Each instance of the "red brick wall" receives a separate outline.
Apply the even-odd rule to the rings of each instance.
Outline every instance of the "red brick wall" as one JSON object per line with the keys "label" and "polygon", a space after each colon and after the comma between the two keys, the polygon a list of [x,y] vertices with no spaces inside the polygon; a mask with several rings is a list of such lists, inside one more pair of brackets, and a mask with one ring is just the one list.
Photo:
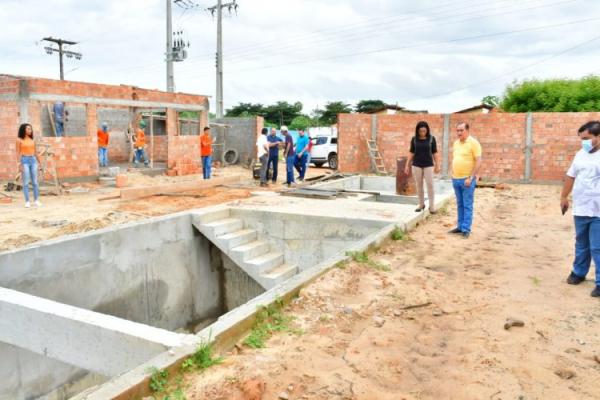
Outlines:
{"label": "red brick wall", "polygon": [[202,172],[200,166],[201,164],[199,142],[199,136],[168,136],[168,156],[167,167],[170,174],[182,175],[195,174]]}
{"label": "red brick wall", "polygon": [[[526,114],[498,113],[488,114],[454,114],[450,115],[449,160],[450,166],[452,159],[452,144],[456,140],[455,125],[460,122],[469,122],[471,134],[479,140],[483,149],[482,176],[487,179],[519,181],[525,179]],[[532,134],[533,138],[532,177],[533,181],[561,181],[580,145],[576,135],[578,128],[587,121],[600,119],[600,113],[533,113]],[[414,135],[414,127],[419,120],[427,121],[438,141],[441,161],[442,160],[443,130],[444,114],[402,114],[377,116],[377,142],[388,171],[395,173],[396,167],[396,157],[407,156],[411,137]],[[366,172],[370,170],[370,162],[367,151],[366,139],[371,137],[371,116],[362,114],[341,114],[338,121],[339,137],[338,151],[340,172]]]}
{"label": "red brick wall", "polygon": [[[97,137],[96,133],[98,128],[97,107],[102,107],[95,104],[81,104],[86,107],[87,131],[80,137],[42,138],[40,133],[41,125],[41,102],[29,101],[29,121],[32,125],[36,134],[36,140],[52,145],[57,155],[56,160],[59,178],[65,178],[95,176],[98,174]],[[33,78],[26,78],[29,93],[60,95],[87,96],[96,98],[119,99],[203,105],[208,108],[208,99],[204,96],[181,93],[169,93],[123,85],[117,86]],[[168,108],[167,136],[155,136],[154,161],[167,161],[171,168],[177,168],[177,174],[199,173],[198,136],[184,137],[177,134],[177,111]],[[17,171],[15,151],[16,135],[19,120],[18,105],[14,102],[0,101],[0,179],[12,179]],[[129,148],[123,132],[115,133],[109,145],[109,158],[114,161],[127,161],[129,153]],[[21,80],[0,76],[0,94],[18,93]],[[200,125],[206,127],[208,111],[200,112]],[[149,145],[146,152],[150,152]]]}

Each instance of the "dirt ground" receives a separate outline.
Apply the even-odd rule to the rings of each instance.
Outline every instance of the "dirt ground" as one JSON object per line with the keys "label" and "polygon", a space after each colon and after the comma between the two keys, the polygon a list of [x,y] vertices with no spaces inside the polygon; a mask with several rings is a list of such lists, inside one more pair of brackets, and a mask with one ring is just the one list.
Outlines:
{"label": "dirt ground", "polygon": [[[49,195],[41,197],[42,207],[25,209],[22,192],[0,192],[0,198],[8,195],[13,199],[11,204],[0,204],[0,251],[18,248],[43,240],[55,238],[65,235],[88,231],[145,218],[228,202],[233,200],[251,197],[251,192],[265,190],[258,186],[258,182],[251,179],[251,171],[238,166],[215,169],[213,177],[232,176],[241,176],[240,184],[185,193],[202,197],[166,196],[157,196],[126,202],[117,200],[99,201],[99,199],[119,194],[115,187],[103,187],[98,183],[70,184],[69,189],[73,193],[57,196]],[[161,176],[151,177],[135,172],[127,172],[129,187],[150,186],[203,179],[198,175],[175,177]],[[332,172],[327,168],[310,167],[306,177],[312,177]],[[284,187],[281,172],[277,184],[272,186],[267,190],[278,190]],[[279,170],[285,172],[285,166],[281,165]]]}
{"label": "dirt ground", "polygon": [[[455,214],[453,205],[412,232],[409,239],[389,243],[371,255],[372,259],[390,266],[391,272],[380,271],[354,261],[342,268],[335,268],[302,291],[300,296],[284,311],[294,318],[294,326],[303,330],[304,334],[278,333],[267,342],[266,348],[255,350],[245,347],[225,355],[225,361],[201,374],[186,377],[186,399],[371,399],[375,400],[426,399],[600,399],[600,302],[588,295],[593,288],[593,274],[580,287],[565,284],[573,254],[572,218],[560,214],[558,203],[560,188],[547,186],[513,186],[507,190],[479,189],[476,194],[476,210],[473,236],[468,240],[445,233],[454,226]],[[503,328],[508,317],[524,321],[524,327]]]}

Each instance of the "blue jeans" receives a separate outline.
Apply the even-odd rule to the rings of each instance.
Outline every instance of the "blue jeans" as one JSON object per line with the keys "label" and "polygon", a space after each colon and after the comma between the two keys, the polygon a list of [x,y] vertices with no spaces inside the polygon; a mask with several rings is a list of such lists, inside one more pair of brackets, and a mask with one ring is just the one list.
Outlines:
{"label": "blue jeans", "polygon": [[458,216],[457,221],[457,227],[461,232],[470,233],[472,224],[473,216],[474,194],[476,182],[472,180],[470,187],[466,187],[465,184],[466,178],[452,180],[457,204],[457,212]]}
{"label": "blue jeans", "polygon": [[98,149],[98,153],[99,163],[101,167],[105,167],[108,166],[108,148],[104,147],[99,147]]}
{"label": "blue jeans", "polygon": [[272,175],[271,179],[274,184],[277,180],[278,172],[278,168],[279,154],[275,155],[273,155],[269,156],[267,164],[267,171],[272,167]]}
{"label": "blue jeans", "polygon": [[294,165],[296,157],[295,156],[290,156],[286,157],[286,182],[287,184],[294,183]]}
{"label": "blue jeans", "polygon": [[38,171],[38,166],[36,158],[33,156],[22,156],[21,159],[22,170],[23,188],[24,195],[26,203],[30,201],[29,196],[29,184],[31,183],[33,187],[34,200],[38,200],[39,196]]}
{"label": "blue jeans", "polygon": [[142,161],[142,158],[145,165],[148,166],[148,161],[145,152],[144,148],[136,148],[135,153],[135,162],[138,163]]}
{"label": "blue jeans", "polygon": [[55,121],[56,135],[58,137],[60,137],[64,136],[64,122],[62,121],[57,120]]}
{"label": "blue jeans", "polygon": [[573,264],[573,273],[582,278],[586,276],[590,268],[591,262],[593,259],[596,268],[595,281],[596,286],[600,286],[600,217],[595,217],[574,216],[576,235],[575,252],[575,258]]}
{"label": "blue jeans", "polygon": [[211,167],[212,157],[210,156],[203,156],[201,157],[202,161],[203,177],[205,179],[210,179],[211,173]]}
{"label": "blue jeans", "polygon": [[306,172],[306,168],[308,156],[305,152],[304,154],[301,156],[296,155],[296,158],[295,167],[299,174],[299,179],[303,181]]}

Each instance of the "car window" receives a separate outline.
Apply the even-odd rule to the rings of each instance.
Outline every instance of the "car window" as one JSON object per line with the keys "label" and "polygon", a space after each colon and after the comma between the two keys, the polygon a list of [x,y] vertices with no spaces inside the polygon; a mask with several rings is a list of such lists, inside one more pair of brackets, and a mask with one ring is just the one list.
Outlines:
{"label": "car window", "polygon": [[332,138],[331,140],[331,144],[337,144],[337,138]]}
{"label": "car window", "polygon": [[316,145],[322,145],[327,143],[327,137],[318,137],[316,140],[315,146]]}

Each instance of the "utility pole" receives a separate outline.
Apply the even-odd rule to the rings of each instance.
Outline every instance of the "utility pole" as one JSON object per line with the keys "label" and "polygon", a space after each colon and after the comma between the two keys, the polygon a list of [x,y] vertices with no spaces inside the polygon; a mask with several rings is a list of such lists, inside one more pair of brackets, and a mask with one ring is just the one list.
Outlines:
{"label": "utility pole", "polygon": [[167,15],[166,20],[166,50],[167,84],[167,92],[174,92],[175,90],[174,76],[173,63],[173,47],[172,14],[172,7],[171,0],[166,0],[166,11]]}
{"label": "utility pole", "polygon": [[207,9],[214,16],[215,10],[217,15],[217,42],[216,65],[216,118],[222,118],[224,113],[223,100],[223,54],[222,41],[223,37],[222,32],[222,12],[223,8],[227,8],[230,12],[233,10],[237,11],[238,6],[235,0],[224,4],[222,0],[218,0],[217,5],[214,6]]}
{"label": "utility pole", "polygon": [[63,55],[67,55],[67,58],[71,58],[75,57],[77,60],[81,60],[83,54],[76,52],[69,51],[63,48],[64,45],[74,45],[78,42],[60,39],[56,39],[52,37],[46,37],[41,40],[54,43],[58,45],[58,49],[53,47],[49,46],[44,47],[46,53],[50,55],[55,52],[59,54],[60,76],[60,80],[64,80],[64,68]]}

